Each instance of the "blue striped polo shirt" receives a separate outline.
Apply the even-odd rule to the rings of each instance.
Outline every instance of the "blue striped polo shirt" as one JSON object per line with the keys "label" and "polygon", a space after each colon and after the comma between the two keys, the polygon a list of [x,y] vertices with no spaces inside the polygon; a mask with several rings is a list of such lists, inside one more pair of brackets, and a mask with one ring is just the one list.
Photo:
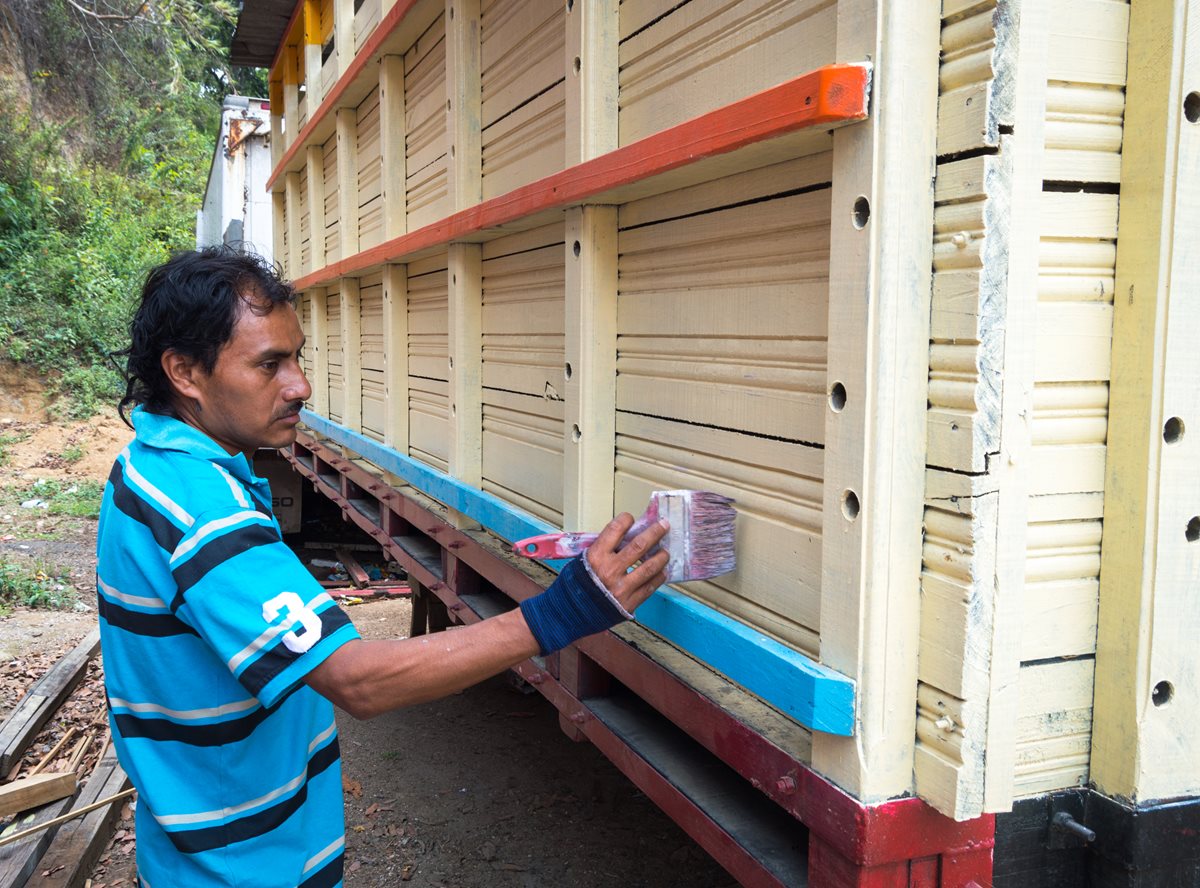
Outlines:
{"label": "blue striped polo shirt", "polygon": [[306,674],[344,643],[359,636],[352,624],[282,541],[267,481],[256,476],[243,454],[232,456],[201,432],[179,421],[138,408],[132,414],[136,437],[117,459],[106,485],[99,522],[97,582],[102,646],[111,730],[119,759],[138,791],[136,830],[139,877],[150,888],[218,885],[251,888],[323,888],[342,884],[344,831],[340,760],[333,705],[303,682]]}

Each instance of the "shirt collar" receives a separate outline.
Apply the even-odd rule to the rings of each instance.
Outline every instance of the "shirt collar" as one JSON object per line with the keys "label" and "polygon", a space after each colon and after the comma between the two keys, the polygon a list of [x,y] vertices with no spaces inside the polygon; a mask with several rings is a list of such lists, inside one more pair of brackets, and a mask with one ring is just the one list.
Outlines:
{"label": "shirt collar", "polygon": [[172,416],[150,412],[143,405],[139,405],[130,413],[137,440],[144,445],[158,449],[178,451],[216,463],[241,480],[252,484],[260,480],[254,473],[243,453],[231,455],[211,438],[199,430]]}

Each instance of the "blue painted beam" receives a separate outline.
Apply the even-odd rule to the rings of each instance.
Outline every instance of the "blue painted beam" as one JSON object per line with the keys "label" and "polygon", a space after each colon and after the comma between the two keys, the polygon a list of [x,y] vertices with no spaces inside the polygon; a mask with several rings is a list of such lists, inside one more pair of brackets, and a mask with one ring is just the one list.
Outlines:
{"label": "blue painted beam", "polygon": [[[854,733],[855,685],[853,679],[820,664],[765,635],[677,591],[664,586],[636,610],[637,621],[725,675],[812,730],[850,737]],[[437,500],[480,523],[486,529],[509,541],[558,530],[553,526],[496,497],[311,411],[303,410],[302,419],[310,429],[350,449]]]}

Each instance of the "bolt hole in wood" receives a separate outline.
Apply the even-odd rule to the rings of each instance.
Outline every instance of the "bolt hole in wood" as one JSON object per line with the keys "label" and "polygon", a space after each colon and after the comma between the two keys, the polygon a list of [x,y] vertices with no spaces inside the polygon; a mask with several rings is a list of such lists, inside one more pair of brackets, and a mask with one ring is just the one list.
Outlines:
{"label": "bolt hole in wood", "polygon": [[865,196],[861,196],[854,202],[852,214],[852,221],[855,228],[861,230],[867,225],[870,217],[870,205],[868,200]]}
{"label": "bolt hole in wood", "polygon": [[1172,684],[1168,681],[1160,681],[1154,687],[1152,691],[1152,702],[1157,707],[1161,707],[1169,703],[1173,696],[1174,689]]}
{"label": "bolt hole in wood", "polygon": [[581,439],[581,430],[578,424],[573,424],[572,429],[571,436],[573,442],[578,443]]}
{"label": "bolt hole in wood", "polygon": [[581,253],[581,243],[577,240],[573,242],[572,249],[574,257],[579,257]]}
{"label": "bolt hole in wood", "polygon": [[842,496],[842,511],[847,520],[853,522],[858,517],[860,510],[860,504],[858,496],[854,491],[847,489]]}
{"label": "bolt hole in wood", "polygon": [[564,373],[565,379],[570,380],[573,374],[573,370],[572,366],[570,362],[566,362],[564,365]]}
{"label": "bolt hole in wood", "polygon": [[829,398],[829,402],[831,410],[836,413],[840,413],[845,407],[847,402],[847,394],[845,386],[839,382],[835,382],[830,389]]}
{"label": "bolt hole in wood", "polygon": [[1171,417],[1164,423],[1163,437],[1166,444],[1176,444],[1182,439],[1185,429],[1182,419],[1178,417]]}
{"label": "bolt hole in wood", "polygon": [[1200,122],[1200,92],[1192,91],[1184,98],[1184,110],[1185,118],[1191,123],[1195,123]]}
{"label": "bolt hole in wood", "polygon": [[574,73],[577,75],[581,72],[581,57],[575,57],[573,61],[573,65]]}
{"label": "bolt hole in wood", "polygon": [[1190,542],[1195,542],[1200,540],[1200,516],[1194,516],[1188,523],[1186,530],[1186,539]]}

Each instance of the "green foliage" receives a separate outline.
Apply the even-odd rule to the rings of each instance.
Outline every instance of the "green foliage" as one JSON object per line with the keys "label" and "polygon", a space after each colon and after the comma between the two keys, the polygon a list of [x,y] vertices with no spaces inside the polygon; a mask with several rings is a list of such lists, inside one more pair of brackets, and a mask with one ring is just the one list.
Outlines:
{"label": "green foliage", "polygon": [[8,445],[19,443],[24,440],[28,436],[17,434],[4,434],[0,436],[0,465],[6,464],[10,458],[7,449]]}
{"label": "green foliage", "polygon": [[76,418],[90,415],[124,391],[110,354],[125,346],[128,320],[147,269],[194,243],[195,212],[202,197],[224,95],[247,81],[257,88],[262,75],[231,69],[225,55],[235,16],[228,0],[153,0],[135,5],[105,0],[0,0],[0,24],[14,31],[24,57],[25,85],[0,83],[0,357],[29,364],[55,380],[68,398],[61,412]]}
{"label": "green foliage", "polygon": [[9,613],[14,606],[61,609],[73,606],[78,600],[69,578],[62,570],[54,568],[42,562],[37,562],[30,566],[0,557],[0,615]]}

